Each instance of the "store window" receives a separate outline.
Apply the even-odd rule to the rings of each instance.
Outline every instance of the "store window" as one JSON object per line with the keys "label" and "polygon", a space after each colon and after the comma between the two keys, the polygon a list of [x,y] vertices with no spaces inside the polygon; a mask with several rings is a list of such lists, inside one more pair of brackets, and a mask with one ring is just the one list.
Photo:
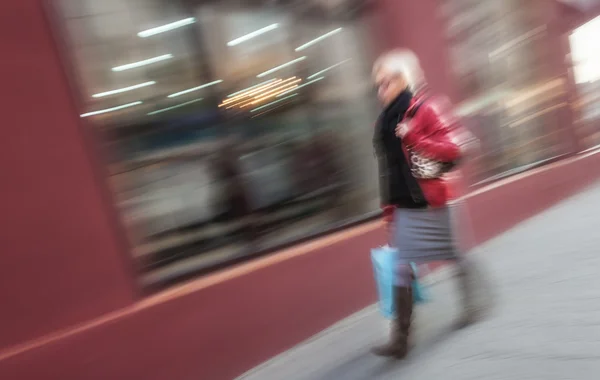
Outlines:
{"label": "store window", "polygon": [[134,258],[144,270],[142,282],[147,286],[163,285],[241,258],[249,257],[377,213],[379,209],[376,168],[372,150],[372,126],[377,111],[371,85],[368,34],[360,12],[342,15],[313,9],[308,1],[303,7],[273,6],[271,2],[131,0],[57,0],[58,28],[63,31],[80,99],[82,124],[100,136],[108,158],[109,181],[132,245]]}
{"label": "store window", "polygon": [[585,148],[591,148],[600,144],[600,46],[598,46],[597,40],[600,33],[600,17],[598,17],[577,28],[570,34],[569,39],[571,50],[571,56],[573,67],[573,74],[577,87],[579,98],[575,105],[576,114],[578,118],[576,126],[581,140]]}
{"label": "store window", "polygon": [[539,0],[524,1],[516,0],[490,1],[466,0],[443,0],[441,9],[447,24],[447,31],[454,71],[458,80],[461,99],[458,110],[472,128],[481,141],[481,155],[475,182],[486,183],[542,164],[570,152],[568,132],[571,123],[565,122],[565,112],[568,106],[565,75],[555,70],[553,52],[555,42],[549,36],[541,8],[548,5]]}

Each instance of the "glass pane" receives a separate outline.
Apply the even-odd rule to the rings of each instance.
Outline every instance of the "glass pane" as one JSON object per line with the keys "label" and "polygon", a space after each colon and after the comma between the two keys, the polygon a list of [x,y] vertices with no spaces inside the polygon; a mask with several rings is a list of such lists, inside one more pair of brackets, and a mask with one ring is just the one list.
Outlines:
{"label": "glass pane", "polygon": [[74,65],[85,128],[93,128],[102,138],[107,153],[111,184],[137,259],[146,272],[142,281],[148,285],[168,281],[313,235],[379,210],[376,167],[372,149],[372,127],[377,111],[370,81],[370,57],[366,26],[359,12],[332,18],[317,8],[272,7],[270,3],[258,1],[243,5],[239,2],[109,0],[104,1],[58,0],[70,59]]}
{"label": "glass pane", "polygon": [[566,136],[568,124],[563,121],[568,103],[566,99],[566,79],[562,72],[560,77],[552,65],[552,40],[548,34],[540,8],[544,3],[536,0],[525,3],[513,0],[503,1],[445,0],[443,10],[448,21],[448,33],[452,54],[454,70],[459,79],[461,102],[458,108],[482,143],[482,147],[477,180],[481,181],[493,179],[523,170],[568,152],[570,148]]}

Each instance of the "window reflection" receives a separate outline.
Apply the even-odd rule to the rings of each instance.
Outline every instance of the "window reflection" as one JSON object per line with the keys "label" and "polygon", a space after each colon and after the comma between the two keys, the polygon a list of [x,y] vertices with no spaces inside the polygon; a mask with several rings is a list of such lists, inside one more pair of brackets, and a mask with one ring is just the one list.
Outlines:
{"label": "window reflection", "polygon": [[184,275],[309,236],[378,210],[378,190],[371,144],[371,126],[377,113],[370,87],[370,58],[365,47],[366,33],[359,14],[350,20],[303,16],[290,7],[271,8],[266,4],[242,5],[238,2],[154,1],[119,0],[103,1],[59,0],[58,4],[82,100],[81,114],[86,126],[100,132],[109,155],[110,182],[134,249],[134,256],[145,270],[143,282],[149,285],[177,279]]}
{"label": "window reflection", "polygon": [[563,73],[557,73],[551,65],[554,40],[549,36],[541,8],[544,2],[455,0],[444,0],[443,10],[448,24],[447,31],[452,52],[453,67],[459,79],[461,100],[459,111],[467,120],[481,141],[482,151],[477,179],[484,182],[500,178],[535,166],[569,152],[570,147],[567,138],[569,123],[565,122],[565,112],[568,106],[566,99],[566,79]]}

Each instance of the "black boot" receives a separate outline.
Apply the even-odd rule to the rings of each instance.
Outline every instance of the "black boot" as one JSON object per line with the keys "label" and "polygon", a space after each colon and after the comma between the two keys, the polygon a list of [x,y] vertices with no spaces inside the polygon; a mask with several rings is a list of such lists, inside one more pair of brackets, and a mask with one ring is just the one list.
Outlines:
{"label": "black boot", "polygon": [[481,312],[475,302],[474,289],[475,286],[473,269],[464,259],[460,259],[457,263],[457,277],[461,295],[462,312],[456,328],[465,328],[477,322],[480,317]]}
{"label": "black boot", "polygon": [[391,323],[390,339],[387,344],[373,348],[372,353],[378,356],[387,357],[391,357],[399,359],[403,359],[408,354],[408,341],[412,315],[413,303],[413,296],[411,287],[394,287],[394,299],[396,307],[396,318]]}

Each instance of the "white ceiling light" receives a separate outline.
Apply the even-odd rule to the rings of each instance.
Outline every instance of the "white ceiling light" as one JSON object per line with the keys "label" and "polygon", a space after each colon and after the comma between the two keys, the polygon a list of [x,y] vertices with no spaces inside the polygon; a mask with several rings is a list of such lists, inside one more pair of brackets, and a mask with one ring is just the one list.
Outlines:
{"label": "white ceiling light", "polygon": [[112,71],[118,72],[136,68],[155,63],[173,58],[173,54],[167,54],[163,55],[132,63],[112,68]]}
{"label": "white ceiling light", "polygon": [[306,55],[302,57],[298,58],[289,62],[285,63],[281,65],[266,71],[256,76],[259,78],[263,77],[282,69],[304,60],[306,59]]}
{"label": "white ceiling light", "polygon": [[149,81],[143,83],[114,90],[99,93],[92,95],[92,97],[97,98],[121,93],[141,88],[156,84],[156,82],[154,81]]}
{"label": "white ceiling light", "polygon": [[144,102],[140,101],[135,101],[137,102],[134,102],[106,109],[91,112],[80,115],[83,118],[96,115],[102,114],[119,110],[131,107],[142,104]]}
{"label": "white ceiling light", "polygon": [[182,27],[188,25],[193,24],[196,20],[192,17],[188,18],[177,21],[157,27],[142,31],[138,33],[138,36],[144,38],[148,37]]}
{"label": "white ceiling light", "polygon": [[277,95],[277,97],[280,97],[285,95],[291,92],[294,92],[299,89],[324,79],[324,77],[319,77],[319,78],[312,80],[301,85],[293,89],[282,93]]}
{"label": "white ceiling light", "polygon": [[150,112],[146,115],[153,115],[168,111],[175,109],[194,103],[201,101],[204,98],[199,98],[197,99],[182,103],[181,104]]}
{"label": "white ceiling light", "polygon": [[272,24],[268,26],[257,30],[235,39],[227,43],[228,46],[232,47],[249,40],[256,37],[273,30],[278,28],[280,24]]}
{"label": "white ceiling light", "polygon": [[293,94],[280,99],[266,104],[262,106],[253,109],[249,112],[253,112],[252,113],[262,109],[266,108],[270,106],[281,102],[294,97],[298,95],[297,93],[295,94]]}
{"label": "white ceiling light", "polygon": [[342,31],[342,27],[334,30],[320,36],[296,48],[295,51],[301,51],[325,39],[338,33]]}
{"label": "white ceiling light", "polygon": [[349,59],[343,61],[328,67],[314,74],[313,74],[306,78],[308,79],[312,79],[321,75],[349,61],[351,60]]}
{"label": "white ceiling light", "polygon": [[167,96],[170,98],[176,97],[182,95],[199,90],[213,85],[218,84],[223,82],[223,80],[218,80],[209,83],[203,84],[203,85],[192,88],[185,90],[169,95]]}

